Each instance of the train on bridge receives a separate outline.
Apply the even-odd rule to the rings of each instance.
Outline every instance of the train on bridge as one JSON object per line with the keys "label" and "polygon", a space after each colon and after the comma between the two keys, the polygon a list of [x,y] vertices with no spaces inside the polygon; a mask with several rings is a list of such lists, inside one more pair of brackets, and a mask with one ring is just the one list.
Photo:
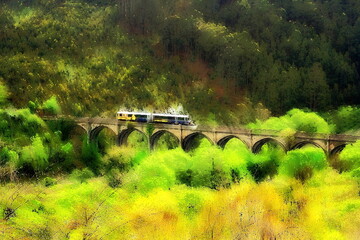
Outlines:
{"label": "train on bridge", "polygon": [[116,118],[120,121],[144,122],[149,123],[157,123],[187,125],[194,125],[194,122],[192,121],[188,115],[162,114],[154,113],[132,112],[126,112],[120,111],[116,113]]}

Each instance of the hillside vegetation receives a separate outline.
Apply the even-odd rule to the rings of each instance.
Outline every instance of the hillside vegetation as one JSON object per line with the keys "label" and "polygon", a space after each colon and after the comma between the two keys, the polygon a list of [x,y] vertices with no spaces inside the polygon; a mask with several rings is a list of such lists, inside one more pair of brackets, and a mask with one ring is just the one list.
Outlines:
{"label": "hillside vegetation", "polygon": [[[3,194],[0,198],[0,235],[2,239],[144,239],[300,239],[357,239],[359,230],[358,215],[360,211],[359,189],[360,185],[360,163],[359,142],[347,146],[335,159],[327,159],[322,149],[309,146],[287,152],[271,144],[263,146],[261,153],[253,154],[240,140],[232,139],[223,150],[204,140],[200,141],[200,146],[188,153],[179,148],[168,150],[164,141],[152,154],[147,150],[146,137],[132,135],[128,147],[118,147],[104,144],[106,137],[99,135],[99,145],[87,143],[85,138],[79,150],[70,134],[66,134],[72,125],[60,121],[48,125],[25,109],[1,115],[3,123],[7,121],[14,126],[19,126],[16,122],[25,121],[26,128],[17,129],[12,136],[4,138],[8,145],[1,150],[0,175],[0,190]],[[321,121],[313,126],[319,129],[323,127]],[[31,125],[37,128],[37,133],[29,131]],[[17,140],[15,145],[9,145],[11,139]]]}
{"label": "hillside vegetation", "polygon": [[81,240],[122,239],[271,239],[358,240],[360,231],[360,141],[346,145],[342,151],[328,157],[322,149],[310,144],[287,152],[273,141],[266,142],[256,155],[238,139],[231,139],[223,149],[213,145],[205,138],[196,140],[189,152],[183,151],[175,137],[168,133],[161,136],[153,152],[149,151],[149,136],[153,126],[148,123],[145,134],[135,131],[131,133],[126,146],[114,146],[114,132],[104,128],[95,141],[89,141],[85,131],[68,118],[48,119],[44,115],[104,116],[113,117],[116,109],[163,111],[171,107],[180,109],[181,104],[199,124],[245,126],[251,129],[271,129],[290,139],[298,132],[332,134],[340,133],[359,134],[360,124],[359,58],[360,2],[353,0],[307,1],[253,0],[3,0],[0,7],[0,239],[64,239]]}
{"label": "hillside vegetation", "polygon": [[359,103],[360,4],[357,0],[341,1],[220,0],[199,0],[183,1],[151,0],[147,1],[137,0],[100,1],[64,0],[38,1],[24,0],[9,0],[0,2],[0,80],[10,88],[10,103],[17,107],[25,107],[28,101],[41,102],[54,94],[58,97],[65,113],[75,115],[112,115],[121,106],[128,108],[146,108],[150,110],[164,110],[172,105],[182,104],[187,111],[200,120],[204,118],[221,122],[242,123],[268,116],[263,110],[264,106],[276,114],[285,112],[294,107],[307,108],[318,111],[333,109],[339,105]]}

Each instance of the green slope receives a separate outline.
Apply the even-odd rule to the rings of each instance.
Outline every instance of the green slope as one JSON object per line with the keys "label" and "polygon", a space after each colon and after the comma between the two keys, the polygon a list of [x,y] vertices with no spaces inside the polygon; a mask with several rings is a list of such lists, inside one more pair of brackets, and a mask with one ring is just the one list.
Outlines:
{"label": "green slope", "polygon": [[10,102],[16,107],[25,107],[29,100],[39,103],[53,95],[57,96],[65,114],[78,115],[100,115],[112,116],[120,106],[128,108],[143,108],[162,111],[173,105],[182,104],[196,119],[209,121],[241,123],[268,116],[263,106],[275,113],[283,113],[294,107],[305,107],[319,111],[331,109],[339,105],[359,103],[359,40],[360,27],[359,14],[360,4],[356,1],[339,2],[334,0],[325,2],[313,1],[284,3],[279,0],[265,1],[253,0],[221,1],[217,0],[205,1],[128,0],[108,1],[60,0],[44,1],[7,0],[0,4],[0,80],[6,84],[10,91]]}

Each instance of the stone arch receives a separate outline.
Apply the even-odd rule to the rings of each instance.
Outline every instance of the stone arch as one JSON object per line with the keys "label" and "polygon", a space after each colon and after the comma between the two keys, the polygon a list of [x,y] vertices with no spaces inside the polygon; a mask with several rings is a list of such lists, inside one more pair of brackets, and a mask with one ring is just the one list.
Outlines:
{"label": "stone arch", "polygon": [[340,153],[347,145],[348,144],[341,144],[335,147],[331,150],[329,156],[330,154],[330,157]]}
{"label": "stone arch", "polygon": [[78,124],[74,124],[68,136],[68,142],[69,140],[72,144],[75,156],[75,158],[80,158],[82,152],[84,140],[85,141],[87,142],[89,139],[89,137],[87,129],[82,125]]}
{"label": "stone arch", "polygon": [[136,128],[128,128],[120,132],[117,138],[117,144],[118,146],[127,145],[127,142],[128,138],[132,132],[136,131],[146,136],[146,134],[142,131]]}
{"label": "stone arch", "polygon": [[84,126],[79,124],[75,124],[71,129],[69,134],[68,135],[69,138],[71,138],[75,136],[79,136],[88,138],[88,131]]}
{"label": "stone arch", "polygon": [[262,146],[268,143],[274,143],[279,146],[280,146],[286,153],[287,149],[284,144],[277,140],[273,138],[265,138],[258,141],[254,144],[252,148],[252,152],[255,153],[255,154],[260,152],[262,147]]}
{"label": "stone arch", "polygon": [[302,141],[295,144],[295,145],[290,148],[290,150],[300,149],[306,145],[312,145],[323,150],[325,153],[326,155],[326,150],[319,144],[315,142],[311,141]]}
{"label": "stone arch", "polygon": [[177,138],[178,146],[180,143],[180,141],[178,137],[173,133],[169,131],[165,130],[160,130],[152,134],[152,136],[150,138],[150,147],[152,151],[154,149],[157,142],[160,138],[162,136],[166,133],[168,133],[172,135],[176,140]]}
{"label": "stone arch", "polygon": [[73,128],[74,129],[80,129],[84,131],[86,135],[87,133],[88,135],[88,130],[84,125],[80,124],[75,124]]}
{"label": "stone arch", "polygon": [[91,141],[95,141],[97,138],[99,134],[102,130],[106,128],[107,129],[108,129],[112,132],[113,132],[116,137],[117,135],[117,133],[115,132],[110,128],[106,126],[102,125],[100,126],[98,126],[91,130],[89,134],[89,140]]}
{"label": "stone arch", "polygon": [[182,140],[182,144],[181,144],[184,151],[189,152],[194,143],[194,139],[199,136],[203,136],[205,138],[213,145],[214,145],[214,142],[206,135],[200,132],[196,132],[188,135]]}
{"label": "stone arch", "polygon": [[248,148],[249,148],[248,144],[245,141],[238,137],[234,135],[228,135],[230,136],[226,136],[221,139],[217,142],[217,145],[223,149],[224,149],[226,145],[230,140],[235,138],[239,140]]}

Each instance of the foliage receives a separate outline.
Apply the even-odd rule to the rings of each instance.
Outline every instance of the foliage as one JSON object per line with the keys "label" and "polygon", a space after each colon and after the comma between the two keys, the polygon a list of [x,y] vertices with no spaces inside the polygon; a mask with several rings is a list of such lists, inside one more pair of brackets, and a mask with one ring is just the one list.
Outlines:
{"label": "foliage", "polygon": [[57,182],[57,180],[53,178],[49,177],[45,177],[43,180],[43,183],[45,187],[47,187],[54,186]]}
{"label": "foliage", "polygon": [[99,154],[100,152],[103,156],[107,151],[108,149],[112,147],[115,143],[116,141],[116,137],[117,137],[114,133],[114,132],[109,129],[105,128],[106,129],[101,130],[96,139],[96,144],[98,148]]}
{"label": "foliage", "polygon": [[45,113],[45,114],[56,115],[61,113],[61,109],[59,104],[58,104],[56,96],[53,96],[47,100],[43,103],[42,108]]}
{"label": "foliage", "polygon": [[[74,123],[62,121],[45,122],[34,113],[112,116],[120,104],[128,108],[147,108],[162,111],[172,105],[182,103],[198,123],[212,126],[248,124],[251,129],[269,129],[289,138],[297,131],[312,133],[352,132],[357,130],[359,110],[356,106],[340,108],[327,114],[328,124],[319,114],[293,107],[322,111],[346,104],[359,104],[360,28],[360,1],[295,1],[203,0],[183,1],[141,0],[101,1],[97,0],[21,1],[8,0],[0,2],[0,104],[6,108],[0,109],[0,180],[8,181],[0,185],[1,239],[331,239],[356,239],[359,234],[359,142],[347,146],[340,155],[344,167],[341,173],[329,168],[323,150],[307,147],[285,153],[266,144],[257,155],[235,139],[231,140],[223,150],[199,138],[198,145],[188,153],[179,148],[168,150],[161,146],[150,155],[146,135],[130,134],[128,148],[110,148],[111,140],[104,130],[99,135],[98,142],[83,140],[81,150],[73,142]],[[48,174],[57,178],[47,177],[40,182],[30,180],[32,176]],[[277,115],[287,112],[285,116],[271,118],[269,109]],[[28,174],[19,180],[18,172]],[[154,131],[149,124],[147,134]]]}
{"label": "foliage", "polygon": [[284,155],[284,150],[277,146],[274,146],[270,144],[265,144],[259,153],[251,157],[249,162],[247,162],[247,167],[256,182],[259,182],[265,180],[274,176],[278,173],[278,168],[282,159]]}
{"label": "foliage", "polygon": [[20,160],[18,164],[17,168],[22,168],[23,171],[33,171],[38,173],[44,171],[48,166],[48,161],[49,155],[48,150],[44,145],[41,138],[39,136],[35,136],[32,140],[32,144],[28,146],[22,148],[21,152],[20,153]]}
{"label": "foliage", "polygon": [[[135,237],[145,239],[164,239],[203,238],[232,239],[238,237],[256,239],[261,237],[283,239],[321,239],[334,236],[338,239],[356,239],[359,221],[357,217],[360,207],[357,183],[346,176],[330,170],[314,173],[314,177],[303,184],[296,181],[279,177],[259,184],[249,181],[245,181],[228,189],[212,190],[205,188],[191,188],[184,186],[175,186],[169,190],[156,189],[144,195],[127,191],[121,188],[113,189],[108,186],[104,178],[89,179],[86,185],[70,179],[63,179],[50,188],[34,183],[26,183],[22,185],[12,184],[0,185],[0,191],[4,193],[0,199],[0,212],[9,212],[11,208],[13,213],[9,219],[0,222],[1,230],[0,235],[3,239],[18,238],[62,239],[67,236],[85,238],[90,235],[96,238],[109,238],[114,239]],[[110,219],[109,212],[115,213]]]}
{"label": "foliage", "polygon": [[4,104],[5,103],[7,99],[9,94],[8,91],[7,86],[0,82],[0,104]]}
{"label": "foliage", "polygon": [[123,175],[119,169],[111,169],[111,170],[107,172],[106,177],[107,177],[108,185],[113,188],[117,188],[117,187],[121,186],[122,182]]}
{"label": "foliage", "polygon": [[31,113],[35,113],[38,109],[38,105],[34,102],[33,101],[29,101],[28,103],[28,107]]}
{"label": "foliage", "polygon": [[329,121],[332,121],[336,127],[336,132],[339,133],[343,133],[347,132],[350,133],[359,129],[360,128],[360,124],[358,120],[360,117],[360,108],[356,106],[345,106],[341,107],[335,111],[331,112],[329,117]]}
{"label": "foliage", "polygon": [[317,114],[313,112],[308,112],[298,109],[293,109],[288,111],[286,115],[279,117],[272,117],[264,121],[260,121],[258,120],[254,123],[247,124],[250,129],[262,129],[281,130],[285,130],[290,129],[297,131],[301,131],[309,133],[331,133],[333,130],[333,126],[329,125],[324,119]]}
{"label": "foliage", "polygon": [[104,165],[105,172],[109,171],[112,169],[116,169],[122,172],[125,172],[129,170],[134,164],[134,159],[136,155],[135,156],[136,153],[134,149],[130,148],[120,148],[116,146],[114,146],[108,150],[102,161]]}
{"label": "foliage", "polygon": [[347,145],[345,147],[340,154],[339,158],[342,163],[342,171],[349,171],[354,170],[360,167],[360,154],[359,150],[360,146],[360,141],[355,142],[355,143]]}
{"label": "foliage", "polygon": [[86,168],[84,169],[76,169],[71,173],[71,177],[77,180],[81,183],[86,183],[88,179],[94,177],[94,174],[90,169]]}
{"label": "foliage", "polygon": [[90,169],[86,171],[91,171],[96,175],[100,174],[100,170],[102,169],[101,162],[101,156],[99,152],[97,144],[93,142],[88,142],[86,138],[83,142],[83,144],[81,154],[81,160],[84,165]]}
{"label": "foliage", "polygon": [[323,169],[327,167],[328,165],[325,154],[322,149],[317,148],[313,147],[304,147],[306,148],[293,150],[288,152],[286,156],[281,163],[280,168],[280,173],[291,177],[294,177],[302,182],[304,182],[310,178],[311,178],[314,173],[314,171],[318,171]]}
{"label": "foliage", "polygon": [[1,160],[0,165],[2,165],[9,164],[14,166],[18,165],[19,157],[17,153],[17,152],[14,151],[9,149],[8,147],[4,147],[1,151]]}
{"label": "foliage", "polygon": [[[163,110],[174,104],[182,104],[199,122],[220,123],[232,124],[245,123],[255,119],[258,103],[278,115],[294,107],[323,111],[345,104],[359,104],[359,41],[357,36],[360,31],[359,11],[360,5],[357,1],[245,1],[183,1],[139,0],[105,1],[107,2],[77,0],[28,2],[24,4],[16,4],[14,0],[1,2],[0,21],[3,26],[0,31],[0,76],[3,88],[8,88],[8,102],[18,108],[23,107],[31,100],[36,104],[51,99],[45,107],[52,114],[59,111],[54,96],[62,103],[62,113],[80,116],[104,114],[111,117],[120,104],[128,108],[147,108]],[[241,111],[239,106],[245,107],[249,111]],[[32,103],[30,111],[35,111]]]}
{"label": "foliage", "polygon": [[146,133],[149,138],[153,133],[155,129],[155,126],[152,124],[147,124],[146,127]]}

